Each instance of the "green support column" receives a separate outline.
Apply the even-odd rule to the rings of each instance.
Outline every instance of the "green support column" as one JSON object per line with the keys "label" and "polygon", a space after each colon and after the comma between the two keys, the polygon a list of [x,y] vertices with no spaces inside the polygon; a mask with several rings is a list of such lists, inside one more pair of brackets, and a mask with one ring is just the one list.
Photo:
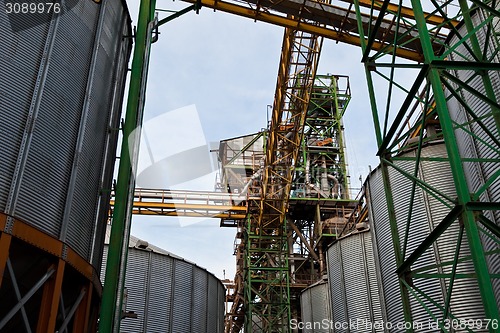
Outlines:
{"label": "green support column", "polygon": [[109,333],[117,331],[120,327],[113,327],[113,323],[121,318],[115,318],[117,312],[117,300],[121,299],[119,282],[121,269],[125,272],[125,267],[121,267],[123,247],[128,244],[130,227],[127,223],[130,219],[132,205],[129,202],[130,189],[135,187],[135,180],[131,172],[137,166],[137,157],[130,154],[129,136],[141,125],[144,104],[143,102],[145,90],[148,63],[145,61],[149,47],[148,24],[154,20],[155,0],[141,0],[133,58],[131,76],[123,134],[114,209],[106,269],[105,282],[103,292],[99,326],[99,333]]}
{"label": "green support column", "polygon": [[[393,241],[393,247],[395,254],[396,263],[399,267],[404,261],[395,213],[393,196],[387,163],[384,161],[387,156],[381,155],[380,157],[381,169],[384,186],[384,192],[388,209],[388,214],[392,239]],[[377,148],[380,148],[383,143],[384,136],[381,129],[380,121],[376,99],[376,95],[374,87],[370,64],[366,63],[364,65],[369,94],[376,139],[377,141]],[[403,311],[405,322],[412,322],[412,317],[408,286],[399,278],[399,287],[402,298]],[[366,54],[367,46],[364,30],[362,23],[361,12],[359,1],[355,0],[355,3],[359,34],[360,34],[362,54]],[[407,332],[414,332],[411,328]]]}
{"label": "green support column", "polygon": [[[431,84],[442,130],[449,159],[456,189],[458,205],[465,205],[471,201],[471,199],[457,143],[454,132],[453,123],[449,113],[438,69],[430,68],[427,77]],[[460,219],[464,226],[472,257],[485,312],[487,318],[494,319],[499,318],[499,313],[485,256],[477,224],[473,212],[466,209],[465,208],[461,214]],[[426,64],[431,64],[433,60],[436,60],[427,28],[424,13],[420,1],[412,0],[412,4]],[[498,330],[491,329],[491,333]]]}

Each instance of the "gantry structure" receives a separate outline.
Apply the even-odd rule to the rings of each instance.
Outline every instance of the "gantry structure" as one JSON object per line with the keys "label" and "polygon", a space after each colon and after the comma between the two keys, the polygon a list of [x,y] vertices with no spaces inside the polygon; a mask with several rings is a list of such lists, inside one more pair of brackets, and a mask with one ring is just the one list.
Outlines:
{"label": "gantry structure", "polygon": [[[298,300],[300,291],[320,279],[325,270],[323,244],[339,234],[349,218],[355,219],[353,212],[357,201],[349,199],[347,167],[344,146],[342,118],[350,99],[350,89],[348,77],[331,75],[315,75],[306,80],[304,72],[300,71],[290,77],[289,86],[296,88],[307,83],[308,103],[304,106],[292,100],[298,97],[292,93],[287,93],[292,101],[285,103],[287,118],[281,118],[275,130],[273,119],[266,131],[246,136],[221,141],[219,152],[222,174],[220,187],[248,204],[248,214],[246,219],[221,219],[221,227],[238,227],[235,253],[237,260],[237,271],[230,299],[232,306],[227,315],[226,332],[239,332],[243,326],[248,331],[286,331],[291,317],[298,318],[299,307]],[[268,165],[269,145],[273,131],[278,134],[273,159],[276,165]],[[301,114],[303,118],[300,125],[293,124],[293,114]],[[294,131],[298,131],[298,143],[287,141],[294,138]],[[302,111],[290,110],[294,106],[303,106]]]}
{"label": "gantry structure", "polygon": [[[303,232],[310,227],[311,213],[305,220],[295,201],[312,201],[306,196],[313,192],[320,196],[311,205],[319,212],[311,218],[319,225],[327,219],[322,219],[321,204],[334,211],[338,220],[346,217],[339,214],[340,203],[321,203],[329,200],[346,201],[350,209],[355,209],[339,188],[346,175],[334,170],[325,158],[315,159],[313,151],[308,154],[304,134],[316,125],[307,122],[320,50],[323,37],[359,46],[367,80],[371,107],[385,188],[405,320],[411,321],[412,315],[410,304],[419,304],[435,319],[452,319],[451,305],[454,283],[461,278],[471,278],[477,281],[487,319],[499,319],[499,314],[494,292],[500,274],[488,265],[488,257],[498,255],[500,229],[495,217],[500,206],[483,195],[498,185],[500,174],[498,170],[484,180],[479,188],[469,189],[464,165],[475,161],[498,166],[500,109],[491,79],[500,69],[497,59],[499,44],[496,35],[499,14],[495,1],[463,0],[437,1],[431,0],[424,5],[417,0],[395,2],[358,0],[329,3],[318,1],[227,1],[199,0],[184,12],[203,6],[286,27],[285,31],[272,116],[268,131],[263,134],[265,145],[261,158],[262,166],[257,167],[247,176],[249,184],[245,219],[223,218],[228,223],[238,227],[242,271],[235,281],[235,296],[228,327],[229,332],[247,331],[288,332],[292,309],[293,286],[298,277],[295,270],[299,261],[293,255],[296,239],[311,247],[307,237],[314,238],[314,231]],[[391,169],[412,180],[414,194],[418,188],[439,199],[450,210],[445,219],[414,249],[406,249],[407,240],[411,235],[411,210],[415,195],[411,195],[408,214],[402,222],[406,227],[401,230],[401,217],[394,214],[394,198],[389,173]],[[149,47],[155,27],[171,18],[158,21],[154,18],[155,1],[142,0],[124,137],[141,122]],[[456,198],[443,196],[420,176],[418,170],[419,161],[429,158],[420,156],[426,122],[437,122],[446,146],[447,158],[437,159],[452,169]],[[134,158],[129,159],[128,148],[125,144],[126,153],[121,157],[114,217],[110,248],[122,249],[133,207],[134,189],[131,177]],[[424,253],[453,224],[460,225],[454,262],[440,264],[440,269],[429,263],[422,263]],[[456,135],[457,128],[477,142],[478,135],[466,129],[476,126],[490,138],[481,142],[493,154],[477,157],[463,157],[459,148]],[[418,152],[412,161],[415,167],[412,175],[394,165],[402,142],[410,137],[417,142]],[[447,290],[447,299],[434,299],[414,286],[417,279],[440,279]],[[110,283],[104,290],[103,313],[108,316],[117,296]],[[319,185],[308,182],[307,167],[308,161],[327,171],[320,175]],[[488,106],[490,111],[478,116],[469,101],[463,97],[466,92]],[[466,119],[458,121],[450,116],[449,100],[457,101],[467,114]],[[310,248],[305,262],[320,263],[320,240],[316,248]],[[391,98],[397,89],[407,96],[401,105],[394,105]],[[461,273],[462,262],[470,262],[475,274]],[[418,120],[409,130],[402,127],[410,117]],[[478,91],[470,85],[475,78],[481,81],[483,88]],[[483,21],[473,22],[472,15],[481,10]],[[466,80],[457,79],[456,72],[468,72]],[[486,41],[477,39],[479,30],[486,31]],[[460,257],[460,252],[466,246],[470,255]],[[494,245],[485,247],[485,237]],[[343,163],[341,159],[337,159],[335,168]],[[105,325],[101,325],[102,332],[109,332]],[[408,78],[408,73],[414,73],[414,80]],[[491,333],[499,330],[490,326]]]}

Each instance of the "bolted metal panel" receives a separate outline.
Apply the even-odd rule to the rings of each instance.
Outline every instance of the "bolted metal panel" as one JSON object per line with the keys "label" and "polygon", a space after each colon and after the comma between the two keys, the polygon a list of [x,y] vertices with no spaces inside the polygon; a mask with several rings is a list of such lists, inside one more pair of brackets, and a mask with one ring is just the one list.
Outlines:
{"label": "bolted metal panel", "polygon": [[[346,296],[346,291],[343,286],[345,285],[342,267],[342,258],[340,250],[334,250],[333,248],[340,245],[334,243],[327,252],[327,256],[328,264],[327,269],[330,288],[331,301],[332,315],[332,319],[336,322],[347,322],[348,314],[347,315]],[[335,332],[347,332],[347,329],[338,328]]]}
{"label": "bolted metal panel", "polygon": [[[53,235],[59,237],[64,228],[63,221],[72,170],[87,86],[92,56],[93,47],[100,7],[88,2],[79,2],[74,9],[56,19],[55,35],[47,69],[47,79],[43,88],[40,104],[33,130],[31,141],[22,178],[15,212],[21,218],[42,228],[48,225],[58,228]],[[90,238],[85,232],[85,223],[82,223],[80,243],[88,242]],[[85,258],[89,257],[82,243],[74,249]]]}
{"label": "bolted metal panel", "polygon": [[193,266],[186,262],[176,260],[174,272],[175,286],[173,295],[174,297],[172,317],[173,319],[172,332],[191,332],[192,305],[193,285]]}
{"label": "bolted metal panel", "polygon": [[[467,162],[463,163],[468,186],[471,193],[475,193],[489,179],[500,169],[500,164],[494,159],[498,159],[498,151],[487,146],[489,145],[498,148],[489,135],[479,125],[456,99],[448,99],[448,107],[450,111],[451,118],[459,124],[467,123],[464,129],[456,128],[455,133],[461,156],[465,158],[481,158],[481,162]],[[488,131],[498,139],[500,136],[493,117],[491,116],[492,108],[486,103],[466,90],[460,90],[460,96],[481,120]],[[465,82],[481,94],[485,94],[486,90],[482,77],[472,70],[453,70],[452,75]],[[500,202],[500,177],[495,180],[479,197],[480,201],[487,202]],[[498,30],[490,34],[485,25],[477,30],[476,35],[480,45],[486,45],[486,37],[490,44],[496,45]],[[500,98],[500,71],[488,71],[488,77],[498,104]],[[500,250],[500,245],[485,234],[481,234],[483,245],[486,252]],[[500,260],[497,255],[486,256],[490,272],[500,272]],[[478,9],[471,15],[474,26],[478,26],[486,20],[487,16],[482,9]],[[500,226],[500,210],[483,211],[486,217]],[[500,279],[491,279],[498,305],[500,308]],[[496,63],[500,62],[500,55],[491,53],[496,49],[492,47],[485,53]],[[461,44],[456,51],[469,57],[470,52]],[[458,30],[462,36],[467,33],[466,25],[461,25]],[[458,61],[463,60],[455,54],[450,54],[450,60]],[[454,35],[451,39],[450,45],[458,41],[458,36]]]}
{"label": "bolted metal panel", "polygon": [[[113,59],[114,72],[111,77],[117,83],[110,87],[109,93],[111,97],[109,104],[111,108],[109,115],[104,147],[103,145],[102,173],[100,177],[100,189],[97,216],[95,220],[95,230],[94,245],[92,251],[93,256],[92,263],[95,267],[101,267],[102,253],[105,241],[106,223],[102,222],[108,217],[109,211],[109,205],[118,138],[117,133],[120,126],[121,112],[124,97],[123,93],[126,81],[127,71],[122,69],[127,68],[132,46],[132,39],[122,37],[131,35],[132,31],[130,23],[130,19],[126,14],[127,9],[122,6],[120,2],[116,1],[108,1],[105,8],[106,12],[104,17],[111,17],[115,19],[111,20],[105,20],[103,30],[101,36],[101,45],[105,55],[106,63],[111,64],[111,51],[108,47],[113,41],[116,45],[115,51],[118,55],[115,61]],[[122,34],[111,34],[110,31],[115,31],[115,26]],[[120,12],[124,13],[121,15],[115,15]]]}
{"label": "bolted metal panel", "polygon": [[[383,330],[371,329],[371,324],[383,320],[381,307],[379,283],[373,250],[372,237],[368,231],[351,233],[340,239],[327,250],[328,262],[329,286],[331,293],[332,315],[335,323],[355,323],[360,331],[375,332],[383,332]],[[348,329],[339,327],[335,328],[335,332],[348,332]],[[334,295],[341,295],[341,301],[334,300]]]}
{"label": "bolted metal panel", "polygon": [[[368,194],[369,219],[371,223],[371,231],[375,240],[376,256],[383,258],[376,265],[380,272],[380,280],[383,287],[381,291],[383,295],[383,307],[386,313],[386,319],[392,322],[403,322],[404,318],[402,310],[403,307],[399,291],[397,275],[394,273],[397,268],[391,236],[387,206],[385,198],[382,174],[379,169],[369,175],[370,176],[367,182]],[[376,223],[379,221],[387,221],[384,223]]]}
{"label": "bolted metal panel", "polygon": [[[309,288],[303,291],[300,296],[301,316],[301,322],[304,323],[312,322],[312,317],[311,296],[311,292]],[[310,330],[306,326],[303,330],[304,333],[308,333]]]}
{"label": "bolted metal panel", "polygon": [[300,300],[302,316],[302,323],[304,326],[303,333],[328,333],[332,332],[331,327],[332,316],[330,308],[330,299],[327,281],[321,281],[304,290],[300,296]]}
{"label": "bolted metal panel", "polygon": [[[156,332],[175,333],[180,332],[219,333],[223,332],[225,289],[223,285],[216,277],[205,270],[169,252],[131,236],[129,246],[125,284],[128,291],[127,311],[134,311],[139,318],[127,318],[122,320],[119,332]],[[105,272],[104,268],[101,272],[101,280]],[[107,244],[104,249],[104,253],[107,254]],[[107,263],[103,259],[103,268]]]}
{"label": "bolted metal panel", "polygon": [[[123,54],[121,48],[124,35],[128,35],[130,31],[127,17],[121,3],[117,1],[106,1],[100,7],[101,15],[97,33],[95,38],[93,66],[87,88],[90,92],[85,102],[85,117],[81,122],[79,137],[80,145],[77,157],[78,165],[73,171],[72,193],[70,206],[66,210],[68,227],[67,242],[79,247],[91,256],[93,244],[81,243],[81,237],[102,239],[108,211],[98,211],[99,199],[102,194],[101,189],[110,190],[111,179],[103,179],[103,175],[113,168],[114,160],[106,159],[105,154],[114,153],[107,150],[106,143],[108,135],[116,135],[116,131],[110,132],[110,119],[115,122],[120,113],[121,109],[118,105],[113,105],[117,74],[122,74],[126,64],[120,61],[122,57],[128,58],[128,50]],[[122,100],[122,94],[118,94],[120,101]],[[129,40],[125,39],[125,43],[130,44]],[[100,250],[98,246],[96,249],[98,254]],[[93,206],[93,210],[88,208]]]}
{"label": "bolted metal panel", "polygon": [[[223,332],[225,327],[224,323],[225,313],[225,308],[226,290],[225,286],[221,283],[218,288],[218,301],[217,299],[218,311],[217,316],[218,320],[218,324],[216,328],[216,332]],[[207,329],[207,333],[209,333],[208,328]]]}
{"label": "bolted metal panel", "polygon": [[132,311],[137,314],[137,318],[126,318],[121,321],[121,332],[128,333],[139,332],[143,332],[145,328],[145,322],[148,314],[147,310],[147,306],[149,299],[147,298],[148,288],[150,281],[151,268],[150,265],[150,252],[138,250],[130,249],[127,261],[127,268],[125,280],[125,288],[127,288],[128,295],[127,306],[127,311]]}
{"label": "bolted metal panel", "polygon": [[166,328],[170,327],[173,302],[172,292],[175,287],[173,284],[166,281],[171,281],[173,274],[173,263],[174,259],[165,256],[161,254],[153,253],[151,267],[150,290],[147,301],[148,312],[147,313],[147,331],[154,332],[164,332]]}
{"label": "bolted metal panel", "polygon": [[[208,317],[207,332],[215,332],[217,329],[220,317],[217,317],[221,315],[222,314],[220,314],[217,306],[209,306],[208,309]],[[218,284],[219,282],[215,280],[209,280],[208,287],[208,299],[213,301],[218,299]]]}
{"label": "bolted metal panel", "polygon": [[[382,288],[387,316],[386,321],[395,322],[403,322],[403,315],[396,272],[396,264],[388,217],[387,206],[384,199],[382,177],[380,168],[371,173],[367,182],[368,188],[368,197],[372,232],[376,240],[375,246],[376,250],[377,265],[380,269]],[[449,211],[444,205],[431,195],[417,188],[410,228],[410,236],[408,243],[407,258],[417,246],[443,219]],[[463,278],[455,280],[450,307],[450,311],[457,319],[484,318],[484,312],[476,280]],[[421,259],[413,265],[412,269],[435,264],[441,267],[426,270],[426,272],[445,274],[451,273],[451,265],[439,265],[453,260],[459,232],[459,226],[455,223],[448,228],[438,239],[436,243],[425,252]],[[453,181],[450,169],[445,162],[421,161],[419,168],[419,178],[451,198],[455,197]],[[404,229],[408,213],[411,182],[393,169],[389,169],[389,176],[392,187],[400,242],[404,240]],[[446,296],[449,279],[437,279],[413,278],[413,285],[438,302],[443,302]],[[422,306],[413,298],[411,305],[413,322],[425,323],[419,332],[432,331],[426,324],[431,318]],[[446,157],[445,146],[440,143],[426,146],[422,148],[422,157]],[[414,166],[412,161],[395,161],[397,166],[409,173],[413,172]],[[462,272],[467,273],[475,272],[472,263],[465,261],[458,264]],[[460,250],[460,258],[470,255],[467,243],[463,238]],[[434,313],[439,313],[433,304],[424,299],[426,306]],[[402,155],[407,157],[416,155],[413,150]]]}
{"label": "bolted metal panel", "polygon": [[15,170],[17,160],[35,87],[38,82],[37,78],[46,43],[49,39],[49,23],[38,25],[29,29],[14,33],[11,29],[6,11],[0,10],[0,58],[0,111],[2,118],[0,125],[0,137],[2,158],[0,162],[0,208],[4,211],[6,207],[12,180]]}
{"label": "bolted metal panel", "polygon": [[[209,276],[207,272],[200,270],[194,270],[193,291],[193,297],[192,295],[193,304],[206,305],[208,306],[208,280]],[[192,319],[192,332],[206,332],[207,326],[207,314],[206,307],[198,306],[193,308]]]}
{"label": "bolted metal panel", "polygon": [[112,120],[115,126],[120,113],[128,59],[130,52],[130,40],[122,38],[131,32],[129,15],[123,1],[107,1],[100,4],[90,1],[79,1],[69,10],[50,21],[13,33],[5,12],[0,13],[0,28],[2,32],[0,39],[0,118],[7,120],[0,124],[0,135],[2,160],[0,166],[0,209],[6,213],[12,215],[65,242],[79,254],[99,268],[101,259],[108,200],[99,202],[103,190],[109,190],[116,148],[116,144],[110,146],[109,141],[116,141],[117,131],[109,132]]}

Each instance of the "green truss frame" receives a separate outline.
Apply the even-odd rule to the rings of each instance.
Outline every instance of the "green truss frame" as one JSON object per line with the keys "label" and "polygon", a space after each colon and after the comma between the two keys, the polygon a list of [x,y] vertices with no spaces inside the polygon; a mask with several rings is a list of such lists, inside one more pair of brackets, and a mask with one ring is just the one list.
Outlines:
{"label": "green truss frame", "polygon": [[[419,303],[434,320],[441,320],[440,327],[441,331],[447,332],[442,320],[455,318],[450,307],[455,281],[463,278],[476,279],[486,318],[499,321],[499,311],[494,291],[499,282],[500,272],[491,271],[487,261],[500,253],[500,225],[490,218],[500,210],[500,203],[485,199],[483,194],[500,181],[500,108],[491,77],[499,74],[498,56],[500,51],[500,44],[495,32],[500,18],[496,1],[461,0],[431,1],[425,3],[425,11],[421,1],[411,0],[414,18],[387,10],[389,1],[374,1],[369,11],[374,25],[365,28],[359,23],[358,28],[361,40],[364,63],[388,209],[405,321],[412,322],[411,304]],[[411,254],[407,247],[411,233],[412,213],[416,189],[421,189],[441,202],[450,212]],[[437,264],[424,262],[424,267],[413,269],[415,263],[422,265],[421,257],[453,223],[460,225],[456,240],[454,260]],[[457,197],[447,196],[431,186],[419,175],[419,161],[431,160],[451,169]],[[408,216],[396,216],[394,206],[395,199],[389,175],[390,168],[400,173],[412,181],[412,191]],[[469,188],[464,164],[481,162],[496,167],[496,171],[474,191]],[[485,149],[495,153],[492,157],[484,158],[464,157],[460,153],[456,135],[458,129],[466,133]],[[397,50],[405,48],[404,38],[410,33],[418,32],[423,58],[423,63],[410,62],[396,57]],[[390,47],[377,51],[372,50],[371,46],[381,32],[379,26],[382,19],[390,20],[398,30]],[[441,279],[446,287],[446,297],[441,300],[434,299],[413,284],[416,279]],[[448,158],[426,158],[421,155],[421,149],[425,142],[443,138]],[[463,93],[470,94],[490,107],[491,112],[481,115],[476,114],[475,106],[464,100]],[[457,121],[450,115],[449,102],[455,101],[467,113],[467,120]],[[399,159],[414,161],[414,172],[408,174],[393,162]],[[408,148],[407,142],[411,142],[416,151],[415,158],[397,157],[403,149]],[[424,133],[425,123],[438,121],[440,130],[436,133]],[[472,78],[464,82],[458,79],[453,72],[472,71]],[[472,17],[480,10],[486,18],[479,25],[474,26]],[[462,272],[459,263],[472,262],[474,269],[473,273]],[[443,22],[430,24],[426,12],[443,17]],[[480,80],[484,91],[476,91],[471,85],[471,79]],[[366,14],[358,0],[354,0],[357,15]],[[393,101],[396,96],[395,90],[405,95],[401,105]],[[444,42],[443,31],[457,37]],[[500,332],[497,325],[488,325],[489,332]],[[404,219],[405,230],[398,230],[398,220]],[[477,34],[480,30],[487,35],[484,41],[480,41]],[[461,255],[466,243],[470,254]],[[481,131],[481,136],[470,130],[471,126]],[[485,247],[485,239],[495,246]],[[425,112],[417,112],[417,105]]]}
{"label": "green truss frame", "polygon": [[[298,162],[295,168],[296,172],[292,186],[296,188],[299,187],[298,180],[303,177],[306,169],[307,156],[311,154],[325,157],[329,166],[329,171],[338,175],[340,185],[342,186],[341,193],[342,191],[341,199],[349,199],[349,181],[346,156],[345,151],[345,142],[343,128],[343,117],[350,101],[351,97],[350,82],[347,76],[327,74],[329,75],[316,75],[314,81],[304,128],[304,136],[302,140],[301,150]],[[324,143],[315,151],[309,146],[309,142],[322,139]],[[324,148],[322,152],[320,148]]]}

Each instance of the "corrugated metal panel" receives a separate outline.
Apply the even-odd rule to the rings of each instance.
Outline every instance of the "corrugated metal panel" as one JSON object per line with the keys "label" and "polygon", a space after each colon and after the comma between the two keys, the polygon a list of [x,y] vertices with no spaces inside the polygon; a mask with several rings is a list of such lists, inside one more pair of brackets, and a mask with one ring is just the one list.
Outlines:
{"label": "corrugated metal panel", "polygon": [[173,284],[171,283],[172,273],[173,259],[156,253],[152,254],[151,272],[149,297],[147,300],[148,313],[147,311],[147,324],[145,332],[165,332],[165,328],[170,327],[172,306],[173,302],[172,292]]}
{"label": "corrugated metal panel", "polygon": [[[19,193],[17,212],[19,217],[39,226],[42,230],[49,225],[61,228],[70,178],[74,160],[75,148],[78,137],[83,104],[91,60],[99,6],[88,2],[79,2],[73,10],[59,17],[45,84],[38,114],[34,127],[29,151]],[[82,233],[79,244],[71,244],[83,257],[88,258],[87,253],[81,243],[88,242],[90,238],[82,227]],[[85,21],[92,25],[91,30],[86,26]]]}
{"label": "corrugated metal panel", "polygon": [[[108,127],[113,112],[115,121],[120,111],[130,46],[130,40],[123,40],[123,32],[129,35],[131,30],[127,11],[122,1],[105,1],[100,4],[90,1],[75,2],[71,10],[49,22],[14,33],[8,25],[10,20],[1,12],[0,64],[0,116],[7,121],[0,123],[0,135],[2,160],[0,164],[0,209],[67,243],[83,257],[93,262],[99,269],[107,209],[102,209],[98,217],[98,198],[103,187],[109,189],[111,178],[102,179],[105,170],[110,173],[113,167],[116,145],[106,147],[106,138],[109,134]],[[105,153],[112,158],[104,158]]]}
{"label": "corrugated metal panel", "polygon": [[[109,96],[109,100],[108,104],[110,109],[103,147],[103,156],[101,164],[102,170],[100,177],[99,190],[99,197],[97,217],[95,220],[95,228],[94,245],[92,251],[93,256],[92,261],[94,267],[100,267],[106,229],[106,225],[105,221],[109,213],[109,205],[118,138],[116,134],[116,130],[119,126],[123,101],[123,93],[126,81],[128,61],[131,52],[132,42],[130,38],[123,38],[123,36],[130,36],[132,32],[130,21],[126,11],[121,2],[117,1],[106,1],[105,12],[104,28],[101,34],[101,45],[105,52],[104,62],[113,68],[113,73],[109,77],[112,82],[116,82],[116,84],[109,86],[109,90],[102,96]],[[108,51],[108,44],[112,45],[114,43],[116,48]],[[118,55],[115,60],[112,56],[115,52]],[[106,107],[101,105],[101,112]],[[120,32],[122,33],[111,33],[112,31]]]}
{"label": "corrugated metal panel", "polygon": [[[212,333],[222,333],[224,329],[224,311],[225,289],[221,281],[205,270],[170,253],[150,244],[146,249],[135,248],[139,240],[131,235],[127,267],[125,285],[129,291],[127,311],[134,311],[140,316],[136,319],[128,318],[122,321],[121,332],[175,333],[181,332]],[[106,257],[102,266],[101,278],[104,278]],[[108,251],[106,246],[104,250],[105,255]]]}
{"label": "corrugated metal panel", "polygon": [[150,265],[150,252],[132,249],[131,248],[128,255],[127,268],[125,282],[125,286],[128,291],[127,311],[132,311],[137,314],[138,318],[126,318],[121,321],[121,332],[126,333],[132,333],[143,332],[146,310],[146,300],[147,286],[149,285]]}
{"label": "corrugated metal panel", "polygon": [[348,332],[348,328],[342,328],[340,325],[344,324],[351,328],[350,323],[354,323],[357,330],[361,332],[383,332],[383,330],[372,329],[372,324],[383,320],[382,313],[380,309],[381,304],[378,283],[378,278],[375,266],[375,261],[372,247],[371,236],[370,232],[358,232],[347,236],[339,240],[328,249],[329,267],[328,265],[330,291],[332,291],[332,301],[334,301],[334,293],[341,296],[341,302],[332,302],[332,310],[334,322],[340,326],[336,326],[335,332]]}
{"label": "corrugated metal panel", "polygon": [[[457,127],[455,132],[460,152],[463,157],[471,158],[494,159],[498,158],[498,152],[487,145],[496,146],[493,141],[476,122],[472,121],[471,117],[456,99],[449,99],[448,106],[452,119],[461,124],[465,124],[466,131]],[[496,162],[483,162],[463,163],[470,191],[475,192],[500,169],[500,164]],[[491,114],[491,107],[486,103],[467,91],[462,91],[460,95],[482,121],[485,127],[498,138],[498,130]],[[485,88],[481,77],[471,70],[460,71],[456,70],[451,73],[463,82],[466,82],[477,91],[484,94]],[[493,202],[500,202],[500,181],[498,177],[480,197],[480,201]],[[488,74],[491,81],[496,98],[500,100],[500,72],[491,70]],[[486,251],[492,251],[500,249],[500,245],[486,235],[481,234],[483,245]],[[500,272],[500,260],[497,255],[489,255],[487,259],[490,272]],[[487,16],[482,10],[476,10],[472,16],[473,23],[477,26],[485,21]],[[470,55],[469,51],[464,46],[459,46],[456,54],[450,54],[450,60],[462,60],[462,55]],[[500,226],[500,211],[488,211],[483,214]],[[485,45],[488,31],[485,25],[476,34],[481,45]],[[500,306],[500,279],[493,279],[492,281],[499,308]],[[492,62],[499,62],[499,54],[492,54],[496,48],[490,47],[487,53],[489,57],[495,57]],[[496,47],[496,34],[491,34],[488,42]],[[463,24],[459,30],[462,35],[466,33],[466,28]],[[452,44],[458,41],[458,37],[453,37],[450,42]],[[468,133],[472,133],[475,137]]]}
{"label": "corrugated metal panel", "polygon": [[[409,231],[408,246],[407,244],[406,259],[423,242],[431,230],[429,227],[429,220],[439,220],[438,224],[445,215],[440,215],[436,212],[431,213],[428,209],[424,196],[423,190],[417,186],[415,193]],[[412,181],[407,178],[399,172],[391,168],[389,172],[395,201],[395,211],[401,244],[404,240],[405,228],[407,224],[410,204],[412,185]],[[441,302],[441,286],[438,279],[415,279],[414,283],[416,287],[422,290],[426,290],[427,295],[436,301]],[[415,298],[411,298],[412,313],[414,322],[426,322],[429,317],[425,309]],[[437,262],[431,247],[429,248],[412,267],[415,269],[427,266],[432,262]],[[415,166],[413,161],[398,161],[396,165],[409,173],[413,174]],[[421,301],[434,313],[438,311],[434,304],[425,298]],[[443,177],[439,170],[446,170],[446,166],[440,167],[435,166],[434,172],[439,176]],[[404,156],[415,156],[415,152],[409,152]],[[449,170],[447,176],[442,179],[450,182],[449,174]],[[431,146],[424,149],[427,151],[434,148]],[[442,156],[440,155],[428,154],[435,156]],[[437,186],[439,189],[439,184],[432,184]]]}
{"label": "corrugated metal panel", "polygon": [[14,33],[9,24],[9,20],[5,11],[0,11],[0,59],[0,112],[2,120],[0,124],[0,138],[2,159],[0,159],[0,209],[5,210],[20,148],[22,139],[26,124],[39,69],[46,42],[50,40],[48,36],[49,23],[41,24],[29,29]]}
{"label": "corrugated metal panel", "polygon": [[172,317],[172,332],[191,332],[191,327],[192,308],[193,306],[192,302],[193,290],[193,278],[192,274],[193,266],[183,261],[176,261],[174,268],[174,281],[175,281],[173,306]]}
{"label": "corrugated metal panel", "polygon": [[[301,322],[304,323],[309,323],[313,322],[312,305],[311,296],[311,292],[310,287],[302,292],[300,296],[301,312]],[[306,327],[303,330],[304,333],[309,333],[312,331]]]}
{"label": "corrugated metal panel", "polygon": [[206,306],[208,306],[208,280],[209,276],[206,271],[199,270],[195,270],[194,273],[193,298],[193,303],[200,306],[193,307],[192,320],[193,324],[192,331],[195,332],[206,332],[207,324],[207,315]]}
{"label": "corrugated metal panel", "polygon": [[[377,169],[369,176],[369,200],[370,216],[374,234],[377,240],[376,245],[386,305],[387,320],[394,323],[403,321],[403,316],[398,284],[395,272],[395,260],[385,199],[381,174],[381,170]],[[410,226],[407,257],[442,220],[450,210],[427,192],[417,189]],[[451,305],[451,311],[454,316],[460,319],[479,318],[485,318],[480,301],[478,287],[474,280],[459,279],[455,282]],[[450,227],[438,240],[411,268],[415,269],[421,267],[453,261],[459,228],[456,224]],[[408,214],[411,182],[394,169],[390,169],[389,173],[392,186],[398,230],[401,246],[404,239],[404,232]],[[442,162],[422,161],[419,168],[419,178],[451,198],[455,197],[453,181],[449,166]],[[446,293],[447,281],[436,279],[415,278],[412,283],[428,296],[442,304]],[[411,296],[412,318],[413,322],[427,323],[431,318],[423,307]],[[423,148],[422,157],[442,157],[446,156],[444,144],[434,144]],[[398,166],[409,173],[413,172],[415,163],[408,161],[396,161]],[[427,269],[427,273],[451,273],[451,266]],[[470,262],[462,262],[459,266],[462,273],[470,273],[474,271]],[[468,256],[468,248],[465,238],[462,240],[461,257]],[[434,314],[441,313],[430,301],[423,299],[426,305]],[[418,332],[433,331],[426,325]],[[403,156],[414,156],[415,152],[408,152]]]}
{"label": "corrugated metal panel", "polygon": [[321,323],[315,327],[313,325],[313,333],[330,333],[330,328],[331,314],[329,305],[330,303],[328,288],[328,283],[322,283],[310,288],[311,300],[312,315],[312,319],[313,323]]}
{"label": "corrugated metal panel", "polygon": [[212,279],[208,281],[208,317],[207,332],[216,332],[219,320],[218,306],[217,301],[218,303],[218,281]]}
{"label": "corrugated metal panel", "polygon": [[[218,298],[217,304],[218,306],[218,312],[217,316],[218,320],[218,325],[216,331],[217,332],[223,332],[225,327],[224,326],[225,306],[225,300],[226,290],[225,286],[221,283],[218,284],[219,287]],[[209,333],[208,329],[206,333]]]}
{"label": "corrugated metal panel", "polygon": [[372,234],[375,236],[377,257],[381,258],[377,265],[380,270],[382,290],[384,298],[385,308],[387,320],[393,322],[400,322],[404,321],[402,309],[402,303],[399,291],[397,276],[394,273],[397,268],[394,253],[391,235],[387,205],[385,198],[382,174],[379,170],[375,170],[370,176],[367,182],[368,186],[368,202]]}
{"label": "corrugated metal panel", "polygon": [[[328,264],[327,268],[329,281],[331,300],[332,318],[334,322],[342,323],[347,322],[348,318],[346,302],[346,292],[342,265],[342,258],[340,245],[339,241],[331,246],[327,252]],[[338,328],[335,332],[347,332],[347,329]]]}

